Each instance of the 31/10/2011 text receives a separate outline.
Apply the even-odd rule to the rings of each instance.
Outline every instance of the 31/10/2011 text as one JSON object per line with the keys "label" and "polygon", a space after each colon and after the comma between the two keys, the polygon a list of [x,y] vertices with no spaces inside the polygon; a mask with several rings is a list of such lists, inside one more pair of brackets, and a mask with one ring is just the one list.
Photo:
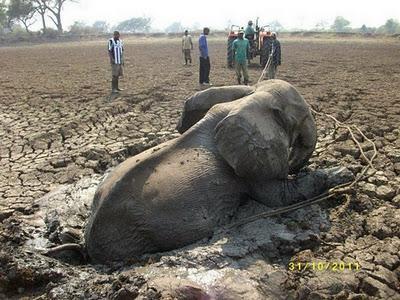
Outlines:
{"label": "31/10/2011 text", "polygon": [[358,271],[362,268],[360,268],[360,264],[356,262],[344,263],[346,262],[325,262],[321,261],[315,262],[293,262],[293,261],[288,264],[288,270],[293,271],[303,271],[307,270],[320,271],[326,271],[341,272],[346,270],[353,271]]}

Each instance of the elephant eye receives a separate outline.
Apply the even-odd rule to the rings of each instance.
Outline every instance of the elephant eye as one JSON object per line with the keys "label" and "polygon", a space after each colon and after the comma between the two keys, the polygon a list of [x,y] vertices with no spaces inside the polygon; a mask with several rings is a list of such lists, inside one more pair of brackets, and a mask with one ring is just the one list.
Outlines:
{"label": "elephant eye", "polygon": [[277,109],[273,109],[273,114],[277,122],[281,124],[279,125],[283,125],[285,123],[284,120],[283,114],[281,110]]}
{"label": "elephant eye", "polygon": [[278,109],[273,109],[273,112],[275,120],[278,124],[279,126],[285,130],[287,134],[291,135],[292,134],[291,130],[292,128],[292,124],[290,116],[287,116],[282,110]]}

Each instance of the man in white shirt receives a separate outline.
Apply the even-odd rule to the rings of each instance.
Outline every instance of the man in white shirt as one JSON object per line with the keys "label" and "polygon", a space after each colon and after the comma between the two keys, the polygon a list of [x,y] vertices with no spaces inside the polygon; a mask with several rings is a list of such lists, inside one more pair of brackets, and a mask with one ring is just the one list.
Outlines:
{"label": "man in white shirt", "polygon": [[184,35],[182,38],[182,52],[184,53],[185,65],[189,64],[192,64],[191,54],[191,50],[193,50],[193,45],[191,36],[188,34],[188,30],[185,30]]}
{"label": "man in white shirt", "polygon": [[113,38],[109,39],[108,47],[108,51],[111,65],[112,69],[112,93],[119,93],[121,90],[118,85],[119,77],[123,75],[123,66],[124,62],[123,57],[123,52],[124,50],[122,40],[120,40],[120,35],[118,31],[114,31]]}

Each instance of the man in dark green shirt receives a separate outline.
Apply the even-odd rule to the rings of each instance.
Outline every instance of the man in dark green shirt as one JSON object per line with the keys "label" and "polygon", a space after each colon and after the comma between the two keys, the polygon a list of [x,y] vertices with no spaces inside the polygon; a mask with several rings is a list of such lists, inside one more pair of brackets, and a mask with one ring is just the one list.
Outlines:
{"label": "man in dark green shirt", "polygon": [[238,83],[239,84],[241,84],[241,80],[242,74],[241,74],[243,71],[244,84],[247,85],[249,81],[248,71],[247,64],[248,53],[250,49],[250,47],[248,39],[244,38],[244,32],[241,28],[238,33],[238,37],[233,43],[233,50],[235,61],[235,67]]}

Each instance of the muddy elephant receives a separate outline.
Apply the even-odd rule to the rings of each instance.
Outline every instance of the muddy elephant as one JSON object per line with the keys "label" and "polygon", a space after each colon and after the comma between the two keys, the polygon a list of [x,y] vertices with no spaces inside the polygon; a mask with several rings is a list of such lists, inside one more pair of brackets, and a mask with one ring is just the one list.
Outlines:
{"label": "muddy elephant", "polygon": [[319,170],[300,176],[287,176],[295,173],[307,163],[315,147],[317,135],[314,120],[303,98],[291,84],[279,80],[268,80],[252,87],[244,86],[216,87],[197,93],[185,102],[184,110],[178,125],[178,131],[183,135],[128,159],[115,168],[98,188],[92,204],[92,212],[85,230],[85,246],[90,259],[95,262],[104,263],[129,259],[143,254],[176,249],[211,235],[218,225],[228,223],[242,201],[251,198],[269,206],[287,205],[317,195],[333,185],[345,180],[341,170]]}

